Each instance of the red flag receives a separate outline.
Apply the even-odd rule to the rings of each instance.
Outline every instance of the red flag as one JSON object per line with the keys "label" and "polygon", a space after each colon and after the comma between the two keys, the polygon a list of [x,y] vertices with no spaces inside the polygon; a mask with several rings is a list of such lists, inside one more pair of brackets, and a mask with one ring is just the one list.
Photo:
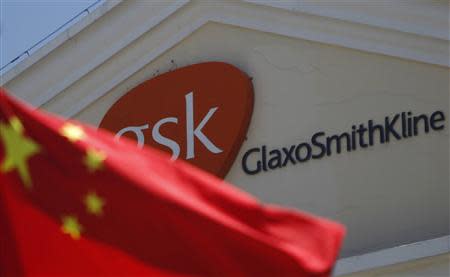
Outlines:
{"label": "red flag", "polygon": [[219,179],[181,161],[170,161],[167,155],[151,149],[138,149],[133,142],[123,140],[116,142],[111,134],[76,122],[64,120],[33,109],[9,97],[0,90],[0,275],[76,275],[179,276],[183,275],[230,276],[328,276],[336,260],[345,229],[339,224],[303,213],[262,204],[252,197]]}

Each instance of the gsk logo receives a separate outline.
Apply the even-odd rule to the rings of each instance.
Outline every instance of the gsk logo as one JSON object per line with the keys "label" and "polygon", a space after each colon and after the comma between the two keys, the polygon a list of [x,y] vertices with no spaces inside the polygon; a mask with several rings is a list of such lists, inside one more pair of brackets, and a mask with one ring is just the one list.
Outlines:
{"label": "gsk logo", "polygon": [[246,135],[253,109],[253,89],[251,81],[248,76],[234,66],[219,62],[209,62],[189,66],[166,73],[145,82],[134,88],[118,100],[108,111],[99,126],[114,132],[118,138],[123,136],[135,139],[139,146],[148,145],[169,152],[173,159],[181,158],[219,177],[223,178],[229,170]]}

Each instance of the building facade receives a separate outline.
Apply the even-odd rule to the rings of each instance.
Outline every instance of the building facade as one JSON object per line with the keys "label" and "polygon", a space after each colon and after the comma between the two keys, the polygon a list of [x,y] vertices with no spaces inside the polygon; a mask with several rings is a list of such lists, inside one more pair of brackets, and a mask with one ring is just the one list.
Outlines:
{"label": "building facade", "polygon": [[[190,65],[215,61],[233,65],[251,78],[254,96],[253,110],[245,137],[224,179],[255,195],[263,201],[300,209],[341,222],[347,226],[348,232],[335,274],[356,276],[389,275],[448,275],[450,245],[449,228],[449,136],[448,127],[449,105],[449,1],[324,1],[257,1],[184,1],[131,1],[107,1],[23,59],[19,60],[2,72],[1,84],[16,96],[39,108],[98,126],[113,105],[135,87],[155,77]],[[207,124],[214,124],[213,116]]]}

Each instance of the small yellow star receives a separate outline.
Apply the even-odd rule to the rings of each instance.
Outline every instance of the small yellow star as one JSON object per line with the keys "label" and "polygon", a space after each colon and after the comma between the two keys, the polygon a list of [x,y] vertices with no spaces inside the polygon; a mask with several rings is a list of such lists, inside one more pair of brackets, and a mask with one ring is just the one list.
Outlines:
{"label": "small yellow star", "polygon": [[106,154],[104,152],[91,148],[87,149],[86,154],[84,158],[84,163],[90,172],[93,172],[102,168],[103,167],[103,163],[106,158]]}
{"label": "small yellow star", "polygon": [[16,116],[10,119],[9,124],[0,123],[0,137],[3,142],[6,151],[4,160],[0,167],[0,171],[5,173],[17,169],[20,177],[26,188],[31,188],[32,184],[27,162],[31,157],[40,151],[40,147],[36,142],[29,138],[25,137],[23,133],[24,129],[20,121]]}
{"label": "small yellow star", "polygon": [[65,123],[63,127],[60,130],[60,134],[69,139],[69,141],[74,142],[75,142],[82,139],[86,136],[84,130],[80,127],[71,123]]}
{"label": "small yellow star", "polygon": [[22,134],[24,129],[24,128],[20,120],[16,117],[12,117],[11,119],[10,117],[10,124],[14,130],[18,133]]}
{"label": "small yellow star", "polygon": [[83,229],[76,217],[72,216],[63,216],[62,219],[62,224],[61,229],[63,233],[67,234],[76,240],[80,238],[81,237],[81,233]]}
{"label": "small yellow star", "polygon": [[105,201],[94,192],[90,192],[85,196],[84,201],[84,203],[86,207],[88,213],[98,216],[99,216],[103,214],[103,207],[105,203]]}

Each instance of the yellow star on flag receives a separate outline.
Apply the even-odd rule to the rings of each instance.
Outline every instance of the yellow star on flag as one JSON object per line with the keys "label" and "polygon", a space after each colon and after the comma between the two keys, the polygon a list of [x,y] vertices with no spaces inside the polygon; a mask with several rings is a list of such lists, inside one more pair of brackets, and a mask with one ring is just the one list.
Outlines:
{"label": "yellow star on flag", "polygon": [[105,201],[94,192],[90,192],[85,196],[84,201],[84,203],[86,207],[88,213],[98,216],[99,216],[103,214],[103,207],[105,203]]}
{"label": "yellow star on flag", "polygon": [[61,229],[63,233],[67,234],[76,240],[80,238],[81,237],[81,233],[83,229],[76,217],[72,216],[63,216],[62,219],[62,224]]}
{"label": "yellow star on flag", "polygon": [[31,188],[32,184],[27,162],[34,155],[40,151],[40,147],[36,142],[29,138],[25,137],[23,133],[24,129],[22,124],[16,116],[10,119],[9,124],[0,123],[0,137],[5,148],[5,159],[0,167],[0,172],[6,173],[16,169],[22,181],[27,188]]}
{"label": "yellow star on flag", "polygon": [[106,154],[103,152],[92,148],[88,148],[86,152],[86,154],[84,158],[84,163],[90,172],[93,172],[102,168],[103,167],[103,163],[106,158]]}
{"label": "yellow star on flag", "polygon": [[71,123],[65,123],[61,129],[60,130],[60,134],[62,135],[71,141],[71,142],[75,142],[82,139],[86,136],[84,130],[80,127]]}

